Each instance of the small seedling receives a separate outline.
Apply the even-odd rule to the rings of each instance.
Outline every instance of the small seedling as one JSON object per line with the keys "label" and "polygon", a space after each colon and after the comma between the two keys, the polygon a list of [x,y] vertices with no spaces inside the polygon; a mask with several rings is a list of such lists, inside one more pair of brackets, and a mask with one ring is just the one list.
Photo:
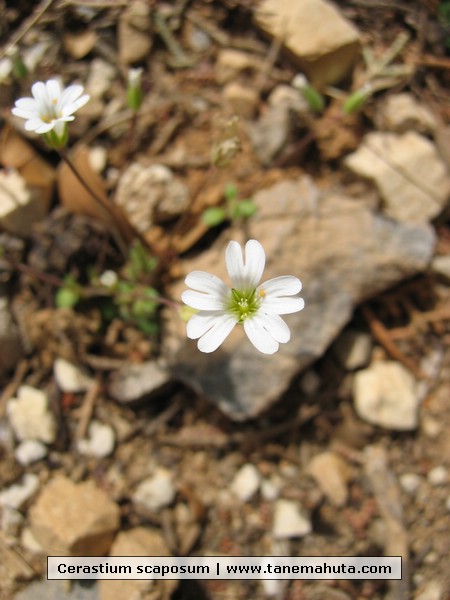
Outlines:
{"label": "small seedling", "polygon": [[226,185],[224,192],[225,206],[221,207],[213,207],[205,210],[202,216],[203,222],[210,227],[213,227],[221,224],[227,220],[236,221],[248,219],[256,213],[257,207],[252,199],[240,199],[237,188],[234,184],[230,183]]}

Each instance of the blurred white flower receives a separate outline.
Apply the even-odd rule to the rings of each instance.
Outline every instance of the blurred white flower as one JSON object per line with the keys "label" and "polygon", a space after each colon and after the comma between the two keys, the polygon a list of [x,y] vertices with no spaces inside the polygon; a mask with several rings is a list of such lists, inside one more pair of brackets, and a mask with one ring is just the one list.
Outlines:
{"label": "blurred white flower", "polygon": [[137,112],[141,106],[143,97],[142,94],[142,80],[143,68],[130,68],[128,72],[128,78],[127,99],[128,105],[133,111]]}
{"label": "blurred white flower", "polygon": [[26,120],[24,128],[28,131],[33,131],[39,134],[46,134],[53,131],[61,141],[66,136],[67,121],[74,121],[73,113],[86,104],[89,99],[89,95],[82,95],[84,90],[81,85],[72,85],[63,90],[58,81],[53,79],[46,82],[35,82],[32,87],[32,97],[22,98],[16,101],[15,106],[12,110],[13,114]]}
{"label": "blurred white flower", "polygon": [[114,287],[117,283],[118,281],[118,277],[117,273],[111,270],[105,270],[99,277],[99,282],[104,286],[110,288]]}
{"label": "blurred white flower", "polygon": [[132,87],[140,87],[141,85],[142,80],[143,68],[141,67],[137,67],[139,68],[130,68],[128,71],[128,85]]}
{"label": "blurred white flower", "polygon": [[200,351],[208,353],[217,349],[237,324],[243,324],[245,332],[253,345],[262,353],[273,354],[279,349],[279,344],[288,342],[290,338],[290,329],[279,315],[294,313],[304,308],[304,300],[299,297],[290,297],[299,293],[302,287],[300,280],[293,276],[276,277],[258,285],[265,266],[265,251],[257,240],[250,240],[245,245],[245,260],[239,242],[231,241],[226,249],[226,266],[233,285],[232,290],[215,275],[201,271],[193,271],[186,277],[185,284],[192,289],[183,292],[182,299],[185,304],[199,311],[191,317],[187,324],[187,334],[190,339],[198,339],[198,347]]}

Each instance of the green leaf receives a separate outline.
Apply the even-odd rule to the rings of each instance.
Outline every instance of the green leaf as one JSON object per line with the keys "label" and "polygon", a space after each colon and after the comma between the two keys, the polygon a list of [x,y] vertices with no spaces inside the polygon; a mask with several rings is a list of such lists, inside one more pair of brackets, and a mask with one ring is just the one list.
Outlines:
{"label": "green leaf", "polygon": [[136,319],[135,324],[137,328],[141,330],[145,334],[150,336],[155,335],[159,332],[159,326],[157,322],[145,319]]}
{"label": "green leaf", "polygon": [[350,114],[355,112],[362,108],[362,107],[371,94],[367,89],[361,89],[356,91],[347,98],[343,105],[343,112],[346,114]]}
{"label": "green leaf", "polygon": [[214,207],[205,210],[202,215],[202,219],[205,224],[210,227],[216,226],[222,223],[226,218],[226,214],[224,209],[220,207]]}
{"label": "green leaf", "polygon": [[231,183],[227,183],[224,190],[224,195],[227,201],[231,201],[238,197],[238,191],[235,185]]}
{"label": "green leaf", "polygon": [[302,89],[301,88],[301,93],[311,109],[315,112],[322,113],[325,107],[325,101],[323,96],[314,87],[308,84]]}
{"label": "green leaf", "polygon": [[59,308],[72,308],[78,303],[80,299],[80,295],[77,291],[70,287],[62,287],[56,292],[55,299],[56,306]]}
{"label": "green leaf", "polygon": [[246,199],[237,203],[233,209],[233,218],[248,218],[254,215],[257,211],[257,207],[254,202],[250,199]]}

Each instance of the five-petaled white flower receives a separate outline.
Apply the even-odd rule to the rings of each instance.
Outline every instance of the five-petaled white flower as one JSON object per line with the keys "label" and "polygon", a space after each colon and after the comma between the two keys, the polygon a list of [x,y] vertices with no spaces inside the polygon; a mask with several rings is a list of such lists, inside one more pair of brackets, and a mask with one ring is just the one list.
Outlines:
{"label": "five-petaled white flower", "polygon": [[218,276],[202,271],[193,271],[186,277],[185,284],[192,289],[183,292],[182,299],[187,305],[199,311],[191,317],[187,324],[187,334],[190,339],[198,339],[198,347],[200,351],[208,353],[217,349],[237,324],[243,324],[245,332],[253,345],[262,353],[273,354],[279,349],[279,344],[288,342],[290,338],[290,329],[279,315],[294,313],[304,308],[304,301],[301,297],[290,298],[300,292],[302,285],[299,279],[293,276],[280,276],[259,284],[265,265],[265,251],[257,240],[249,240],[245,247],[245,260],[240,245],[235,241],[230,242],[226,251],[226,266],[233,285],[231,290]]}
{"label": "five-petaled white flower", "polygon": [[51,132],[55,134],[52,141],[57,144],[58,140],[62,143],[66,136],[67,122],[74,120],[73,113],[86,104],[89,99],[89,95],[82,95],[84,90],[82,85],[71,85],[62,90],[60,83],[56,80],[52,79],[45,83],[41,82],[34,83],[31,89],[33,97],[20,98],[15,102],[15,106],[12,110],[13,114],[26,120],[25,129],[40,134],[47,134]]}

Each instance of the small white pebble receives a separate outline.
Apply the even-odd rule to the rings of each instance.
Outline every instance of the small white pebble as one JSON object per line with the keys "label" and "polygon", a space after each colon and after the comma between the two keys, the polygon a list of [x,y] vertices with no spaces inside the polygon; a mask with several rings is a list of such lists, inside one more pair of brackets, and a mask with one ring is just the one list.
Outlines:
{"label": "small white pebble", "polygon": [[35,475],[31,473],[26,473],[20,482],[11,486],[0,493],[0,506],[8,506],[17,510],[21,510],[26,503],[37,491],[39,487],[39,478]]}
{"label": "small white pebble", "polygon": [[142,481],[138,486],[132,497],[134,503],[140,504],[153,511],[157,511],[172,503],[176,494],[176,489],[173,482],[172,472],[164,468],[157,468],[154,475]]}
{"label": "small white pebble", "polygon": [[82,454],[99,458],[103,458],[108,456],[113,452],[115,444],[115,434],[113,429],[109,425],[96,421],[92,421],[89,426],[88,433],[88,439],[81,439],[78,443],[78,451]]}
{"label": "small white pebble", "polygon": [[400,485],[404,492],[408,494],[413,495],[417,490],[420,484],[421,480],[420,476],[414,473],[406,473],[400,476],[399,481]]}
{"label": "small white pebble", "polygon": [[277,499],[280,495],[281,483],[273,477],[269,479],[264,479],[261,485],[261,494],[264,500],[269,501],[273,501]]}
{"label": "small white pebble", "polygon": [[429,471],[428,475],[428,479],[431,484],[437,486],[442,485],[447,482],[448,477],[448,473],[446,468],[442,466],[437,466]]}
{"label": "small white pebble", "polygon": [[27,466],[31,464],[40,460],[46,456],[48,451],[46,446],[43,443],[36,440],[25,440],[16,448],[15,452],[15,456],[18,462],[23,466]]}
{"label": "small white pebble", "polygon": [[246,502],[250,500],[255,495],[259,488],[261,479],[260,473],[254,465],[249,463],[243,465],[235,475],[231,484],[230,489],[241,501]]}

